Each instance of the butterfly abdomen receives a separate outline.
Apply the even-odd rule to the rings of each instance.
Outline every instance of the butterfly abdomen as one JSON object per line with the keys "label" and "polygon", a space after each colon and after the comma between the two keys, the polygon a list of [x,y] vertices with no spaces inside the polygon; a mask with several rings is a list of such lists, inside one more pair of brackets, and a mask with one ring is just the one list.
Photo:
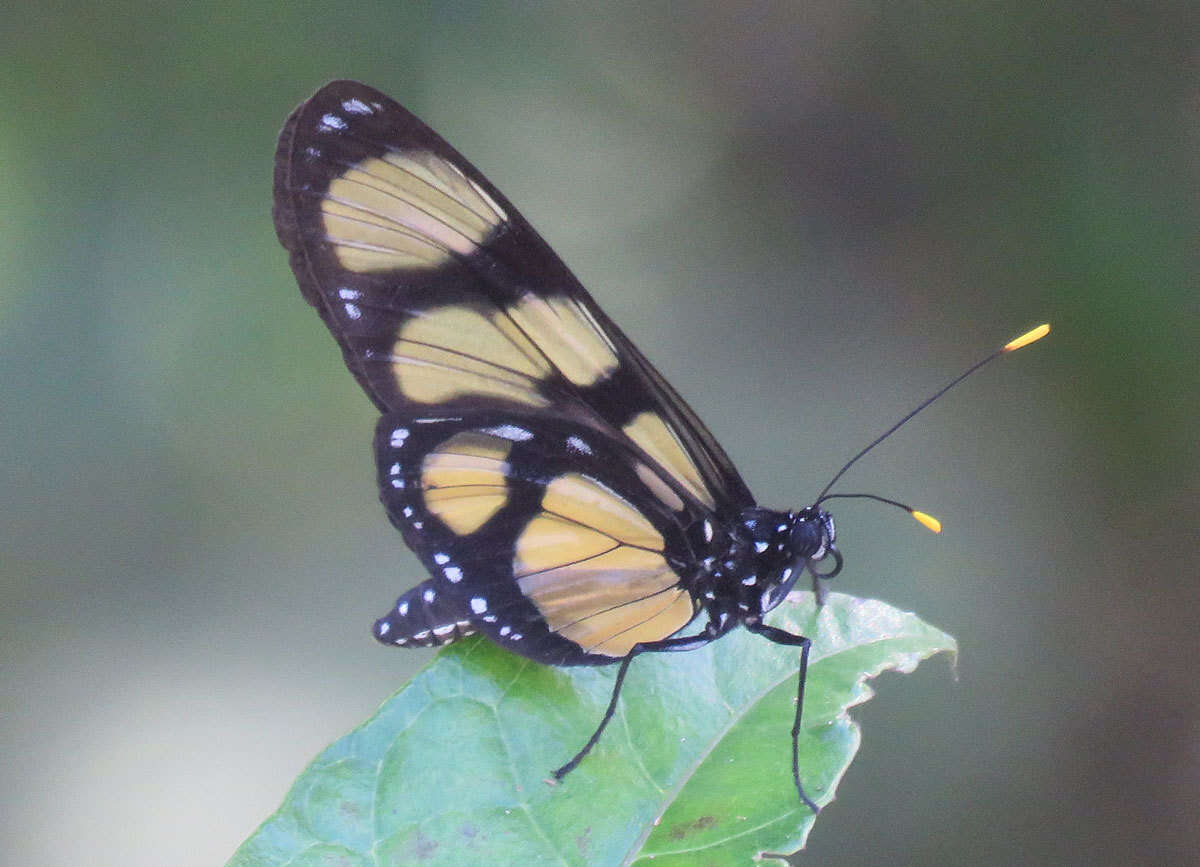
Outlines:
{"label": "butterfly abdomen", "polygon": [[460,619],[455,607],[437,593],[433,581],[425,581],[402,595],[392,609],[384,616],[376,621],[373,627],[373,635],[382,643],[396,646],[415,647],[443,646],[474,633],[475,629],[469,620]]}

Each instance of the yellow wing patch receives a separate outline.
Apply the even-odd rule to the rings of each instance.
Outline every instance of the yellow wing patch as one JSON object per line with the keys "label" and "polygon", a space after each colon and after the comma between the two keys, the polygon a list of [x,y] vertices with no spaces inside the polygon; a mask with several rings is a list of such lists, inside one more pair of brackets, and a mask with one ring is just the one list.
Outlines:
{"label": "yellow wing patch", "polygon": [[508,310],[508,315],[537,345],[554,366],[558,368],[567,379],[576,385],[588,386],[607,378],[617,369],[619,363],[615,348],[588,311],[575,299],[564,297],[543,298],[532,293],[528,293]]}
{"label": "yellow wing patch", "polygon": [[572,473],[553,479],[542,499],[543,512],[528,523],[516,543],[514,570],[521,593],[537,607],[550,629],[577,644],[586,652],[617,657],[625,656],[637,642],[661,639],[679,630],[693,618],[695,609],[689,595],[680,587],[679,578],[663,556],[664,538],[638,510],[620,495],[590,477]]}
{"label": "yellow wing patch", "polygon": [[666,505],[674,511],[683,511],[685,507],[683,500],[663,479],[657,472],[644,463],[638,461],[635,466],[635,471],[640,480]]}
{"label": "yellow wing patch", "polygon": [[701,503],[715,509],[715,503],[698,469],[686,452],[674,433],[655,412],[642,412],[623,428],[624,433],[640,447],[665,470],[671,473],[679,483]]}
{"label": "yellow wing patch", "polygon": [[549,406],[549,400],[539,392],[536,384],[552,370],[532,342],[503,314],[488,315],[468,306],[448,306],[421,313],[408,321],[400,330],[391,358],[398,388],[408,399],[433,405],[463,395],[482,395],[537,407]]}
{"label": "yellow wing patch", "polygon": [[419,403],[435,404],[467,395],[487,396],[527,406],[546,407],[551,402],[538,387],[556,369],[575,385],[591,385],[612,374],[620,364],[616,351],[583,306],[568,297],[545,299],[529,293],[505,311],[490,313],[471,306],[448,306],[417,313],[400,328],[391,356],[397,386],[404,396]]}
{"label": "yellow wing patch", "polygon": [[465,432],[454,435],[424,458],[421,470],[421,481],[427,508],[457,534],[464,535],[476,531],[504,506],[508,498],[506,477],[508,470],[507,460],[512,444],[505,439],[477,432]]}
{"label": "yellow wing patch", "polygon": [[616,540],[634,546],[662,550],[664,543],[663,537],[646,517],[625,499],[595,479],[576,473],[567,473],[553,480],[547,488],[541,505],[544,511],[591,528]]}
{"label": "yellow wing patch", "polygon": [[428,151],[390,151],[381,157],[368,158],[333,180],[321,203],[325,236],[333,245],[338,262],[347,270],[362,273],[399,269],[435,267],[456,255],[467,255],[476,250],[507,217],[503,210],[480,188],[452,164]]}
{"label": "yellow wing patch", "polygon": [[635,601],[619,608],[591,616],[563,629],[562,634],[579,644],[587,652],[616,657],[626,656],[636,643],[660,640],[673,634],[687,625],[695,615],[695,608],[689,595],[681,590],[664,592],[658,595]]}

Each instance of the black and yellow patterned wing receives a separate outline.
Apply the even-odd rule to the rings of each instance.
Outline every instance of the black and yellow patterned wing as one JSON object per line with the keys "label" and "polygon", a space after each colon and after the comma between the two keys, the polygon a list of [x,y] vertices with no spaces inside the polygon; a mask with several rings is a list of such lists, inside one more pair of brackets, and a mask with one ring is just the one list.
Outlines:
{"label": "black and yellow patterned wing", "polygon": [[338,81],[325,86],[293,113],[280,136],[275,175],[275,221],[305,298],[316,307],[342,348],[347,365],[382,412],[398,418],[523,411],[589,428],[626,444],[665,479],[683,511],[706,510],[732,515],[754,500],[727,456],[685,403],[595,303],[549,247],[512,206],[470,163],[409,112],[381,93],[354,81]]}
{"label": "black and yellow patterned wing", "polygon": [[636,642],[661,640],[686,626],[700,608],[690,587],[705,535],[705,520],[679,511],[678,497],[662,476],[625,442],[613,439],[585,426],[532,413],[495,413],[488,411],[447,419],[386,415],[379,422],[376,439],[381,497],[392,519],[434,577],[400,597],[395,607],[375,624],[375,635],[381,642],[403,646],[443,644],[476,630],[514,651],[548,665],[601,664],[626,656]]}

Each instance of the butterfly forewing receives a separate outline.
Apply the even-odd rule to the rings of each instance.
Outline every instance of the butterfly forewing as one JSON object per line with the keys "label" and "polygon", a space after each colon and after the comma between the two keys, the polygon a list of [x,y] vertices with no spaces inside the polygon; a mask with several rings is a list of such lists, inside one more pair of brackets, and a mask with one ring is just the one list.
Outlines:
{"label": "butterfly forewing", "polygon": [[[354,81],[328,84],[293,113],[281,134],[275,174],[275,222],[304,295],[319,311],[343,350],[346,363],[394,429],[419,429],[430,417],[474,424],[435,443],[414,437],[402,461],[386,447],[378,449],[384,498],[394,519],[435,576],[428,590],[449,583],[434,556],[453,554],[463,577],[449,590],[458,607],[421,609],[424,617],[393,634],[413,633],[422,622],[452,638],[461,631],[459,620],[473,622],[495,639],[542,641],[547,650],[528,655],[600,661],[624,654],[635,640],[686,624],[694,608],[681,583],[690,562],[681,542],[683,529],[710,514],[728,517],[754,501],[730,461],[686,404],[605,314],[524,218],[473,166],[420,121],[385,95]],[[620,502],[652,524],[674,528],[652,544],[607,534],[615,549],[600,551],[595,521]],[[490,629],[466,588],[486,587],[511,616],[508,635],[499,635],[499,615]],[[520,416],[531,440],[490,439],[481,430]],[[566,446],[566,437],[603,444],[610,461],[599,462]],[[556,561],[558,545],[588,565]],[[414,502],[395,485],[425,485]],[[571,513],[570,521],[546,509],[549,501]]]}
{"label": "butterfly forewing", "polygon": [[354,81],[330,83],[292,113],[281,136],[275,174],[276,226],[306,298],[316,306],[343,349],[348,366],[383,411],[427,412],[432,408],[536,408],[625,433],[656,460],[662,459],[680,493],[711,508],[751,502],[750,494],[722,450],[691,411],[599,308],[560,260],[514,208],[468,161],[410,113],[381,93]]}

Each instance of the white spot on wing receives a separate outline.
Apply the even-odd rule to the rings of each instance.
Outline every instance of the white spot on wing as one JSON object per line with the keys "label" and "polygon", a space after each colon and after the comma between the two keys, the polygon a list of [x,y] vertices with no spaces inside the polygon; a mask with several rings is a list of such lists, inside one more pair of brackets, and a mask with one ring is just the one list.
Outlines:
{"label": "white spot on wing", "polygon": [[434,561],[439,565],[443,565],[449,562],[450,558],[447,554],[440,552],[436,552],[433,556]]}
{"label": "white spot on wing", "polygon": [[398,605],[398,613],[402,616],[407,616],[409,608],[409,604],[406,600]]}
{"label": "white spot on wing", "polygon": [[444,576],[452,583],[457,583],[461,581],[463,577],[462,570],[456,566],[448,566],[443,569]]}
{"label": "white spot on wing", "polygon": [[345,120],[333,114],[329,113],[322,116],[318,127],[319,131],[324,132],[335,130],[341,131],[346,129],[348,125]]}
{"label": "white spot on wing", "polygon": [[356,98],[352,98],[342,102],[342,108],[347,112],[352,114],[367,115],[374,113],[372,108]]}
{"label": "white spot on wing", "polygon": [[526,441],[533,438],[533,433],[521,427],[510,424],[504,424],[482,429],[482,433],[488,434],[512,441]]}
{"label": "white spot on wing", "polygon": [[337,294],[339,299],[345,302],[343,308],[348,318],[355,320],[362,318],[362,312],[359,305],[351,302],[358,301],[361,297],[361,292],[355,289],[347,287],[339,287]]}
{"label": "white spot on wing", "polygon": [[581,454],[592,456],[593,451],[586,441],[576,435],[572,435],[567,438],[566,443],[568,450]]}
{"label": "white spot on wing", "polygon": [[423,598],[425,602],[430,603],[434,602],[435,595],[435,591],[432,589],[426,589],[423,594]]}
{"label": "white spot on wing", "polygon": [[487,600],[481,597],[474,597],[469,601],[473,612],[477,614],[483,614],[487,609]]}
{"label": "white spot on wing", "polygon": [[390,624],[386,621],[379,624],[378,630],[378,634],[382,637],[387,635],[390,631]]}
{"label": "white spot on wing", "polygon": [[391,432],[390,445],[394,448],[401,448],[411,432],[406,428],[396,428]]}

